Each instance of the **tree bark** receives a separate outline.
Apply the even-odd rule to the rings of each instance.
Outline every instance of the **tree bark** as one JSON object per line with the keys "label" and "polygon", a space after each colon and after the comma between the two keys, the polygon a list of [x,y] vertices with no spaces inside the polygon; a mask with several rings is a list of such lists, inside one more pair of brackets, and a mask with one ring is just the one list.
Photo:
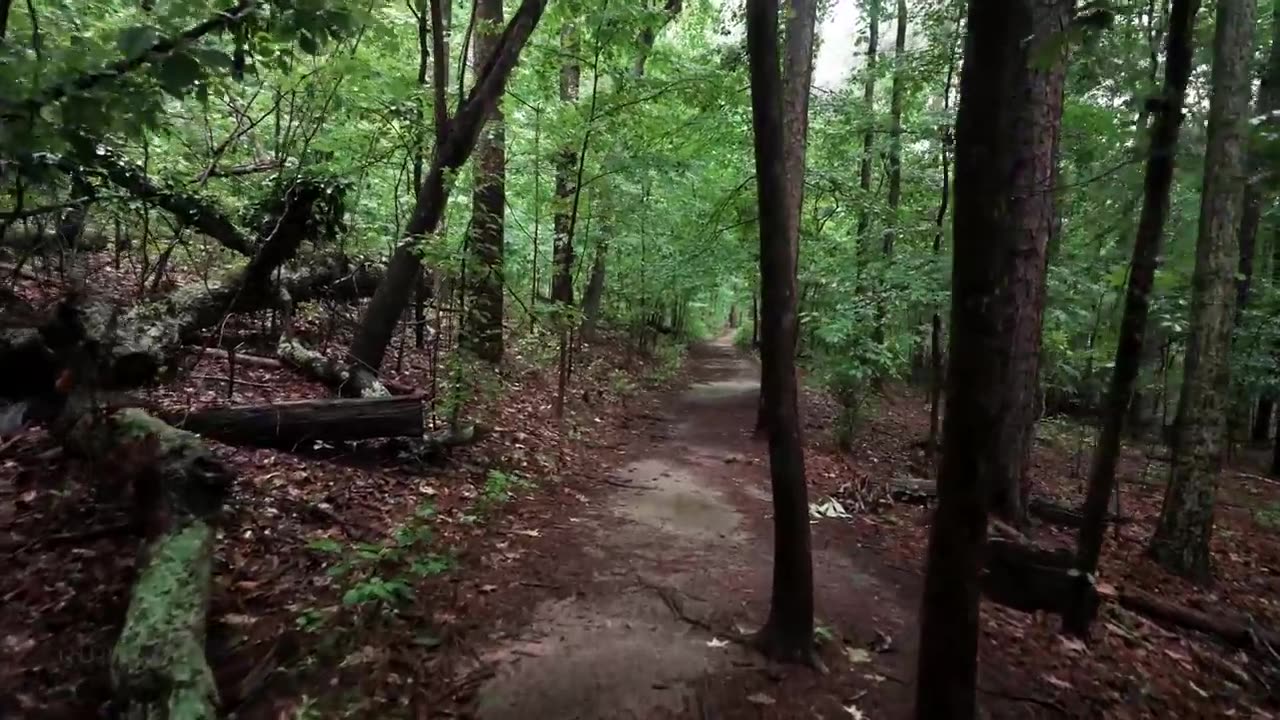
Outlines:
{"label": "tree bark", "polygon": [[[1151,293],[1163,243],[1164,227],[1168,214],[1185,93],[1192,68],[1195,18],[1200,0],[1173,0],[1169,17],[1162,97],[1152,126],[1144,185],[1144,197],[1130,266],[1128,284],[1112,375],[1098,439],[1092,461],[1084,509],[1085,520],[1081,528],[1077,549],[1077,568],[1087,576],[1096,572],[1105,534],[1107,506],[1115,490],[1115,473],[1120,453],[1125,421],[1138,375],[1143,354]],[[1069,614],[1065,621],[1068,630],[1076,634],[1085,635],[1091,620],[1083,611]]]}
{"label": "tree bark", "polygon": [[906,0],[897,0],[897,10],[894,67],[891,95],[891,123],[890,134],[888,200],[890,220],[883,237],[883,254],[887,257],[892,255],[896,236],[900,220],[899,215],[902,179],[901,152],[902,120],[904,88],[904,56],[906,40],[907,18],[907,7]]}
{"label": "tree bark", "polygon": [[866,9],[869,25],[869,33],[864,74],[863,111],[866,115],[859,172],[859,185],[862,207],[859,212],[856,231],[859,252],[861,259],[858,265],[858,274],[864,284],[869,281],[865,276],[866,270],[864,266],[871,256],[870,241],[868,234],[870,227],[871,183],[875,126],[875,95],[879,30],[880,0],[867,0]]}
{"label": "tree bark", "polygon": [[587,286],[584,293],[583,306],[583,323],[581,333],[583,339],[589,342],[595,341],[597,327],[602,305],[606,276],[608,248],[607,237],[602,237],[597,243],[594,257]]}
{"label": "tree bark", "polygon": [[1168,570],[1196,580],[1207,581],[1212,575],[1210,551],[1217,478],[1222,466],[1226,408],[1230,387],[1230,348],[1235,290],[1234,276],[1238,265],[1239,218],[1244,188],[1245,146],[1250,95],[1249,70],[1256,10],[1256,0],[1234,0],[1218,3],[1205,167],[1191,304],[1191,324],[1184,364],[1184,376],[1175,423],[1176,434],[1169,482],[1150,550],[1157,562]]}
{"label": "tree bark", "polygon": [[119,705],[127,717],[169,717],[190,720],[214,720],[218,698],[215,680],[205,657],[205,636],[215,542],[214,521],[233,479],[229,470],[191,433],[177,430],[137,409],[118,410],[104,417],[70,410],[55,429],[72,452],[103,463],[132,478],[149,541],[143,554],[122,629],[110,659],[111,681]]}
{"label": "tree bark", "polygon": [[415,208],[405,232],[405,239],[394,252],[383,281],[366,309],[349,351],[353,372],[369,372],[380,367],[400,314],[407,305],[421,268],[418,248],[426,236],[435,232],[443,216],[453,174],[469,157],[485,120],[499,98],[524,46],[546,7],[547,0],[524,0],[498,40],[498,49],[476,73],[476,81],[464,103],[443,133],[444,137],[437,145],[431,166],[419,192]]}
{"label": "tree bark", "polygon": [[[783,65],[781,98],[784,129],[785,194],[787,228],[786,235],[794,258],[793,262],[798,269],[800,229],[804,195],[805,160],[807,144],[808,111],[812,71],[817,5],[815,0],[785,0],[786,31]],[[765,431],[769,411],[764,400],[764,384],[762,380],[760,400],[757,405],[756,433]],[[792,339],[798,342],[798,331]]]}
{"label": "tree bark", "polygon": [[767,656],[814,664],[813,631],[813,587],[807,493],[800,427],[794,357],[796,326],[796,259],[794,231],[798,221],[788,217],[791,207],[787,185],[787,156],[783,110],[784,95],[776,40],[778,9],[776,0],[747,0],[747,31],[760,231],[762,396],[767,417],[771,483],[773,496],[775,548],[771,603],[768,619],[756,639]]}
{"label": "tree bark", "polygon": [[[930,465],[936,475],[936,467],[940,436],[940,417],[944,380],[943,322],[941,310],[935,309],[931,318],[930,425],[928,443]],[[950,124],[944,124],[940,129],[940,162],[942,177],[938,210],[935,220],[936,226],[932,250],[936,262],[942,255],[945,223],[951,194],[951,162],[950,153],[953,143],[953,133]],[[962,6],[957,5],[955,37],[951,39],[943,96],[944,114],[949,114],[951,96],[960,39],[961,25],[964,17]]]}
{"label": "tree bark", "polygon": [[[573,304],[573,273],[574,253],[571,223],[571,206],[575,191],[574,183],[578,154],[571,142],[556,153],[555,200],[556,209],[553,219],[554,236],[553,245],[553,265],[552,300],[567,305]],[[566,20],[560,32],[561,51],[563,56],[559,81],[559,100],[566,105],[576,104],[579,93],[581,69],[577,58],[580,47],[572,20]]]}
{"label": "tree bark", "polygon": [[[1243,209],[1239,233],[1240,254],[1237,275],[1236,315],[1237,323],[1248,301],[1253,271],[1257,235],[1260,225],[1263,203],[1267,195],[1261,181],[1269,168],[1263,144],[1255,141],[1249,153],[1248,174],[1244,192]],[[1271,24],[1272,34],[1267,66],[1262,78],[1253,117],[1260,118],[1260,125],[1266,134],[1274,134],[1280,124],[1275,114],[1280,108],[1280,3],[1273,3]]]}
{"label": "tree bark", "polygon": [[168,420],[177,427],[229,443],[289,449],[313,441],[337,442],[399,436],[416,437],[424,435],[425,413],[422,398],[413,396],[371,398],[306,400],[257,405],[217,407],[173,414]]}
{"label": "tree bark", "polygon": [[979,581],[989,506],[1020,519],[1023,509],[1017,487],[1030,442],[1031,406],[1037,360],[1046,243],[1052,219],[1052,154],[1060,110],[1063,57],[1031,62],[1053,46],[1065,26],[1070,3],[1053,0],[1025,0],[1009,3],[970,3],[956,127],[956,176],[953,221],[954,259],[950,341],[942,454],[938,484],[939,501],[930,533],[922,608],[915,717],[955,720],[974,717],[978,635]]}
{"label": "tree bark", "polygon": [[[481,359],[494,364],[501,362],[503,351],[504,286],[505,147],[503,114],[499,100],[477,144],[470,245],[472,257],[477,261],[471,276],[471,297],[467,308],[463,344]],[[502,0],[476,0],[475,10],[477,24],[474,42],[475,64],[480,67],[498,49],[497,42],[503,18]]]}

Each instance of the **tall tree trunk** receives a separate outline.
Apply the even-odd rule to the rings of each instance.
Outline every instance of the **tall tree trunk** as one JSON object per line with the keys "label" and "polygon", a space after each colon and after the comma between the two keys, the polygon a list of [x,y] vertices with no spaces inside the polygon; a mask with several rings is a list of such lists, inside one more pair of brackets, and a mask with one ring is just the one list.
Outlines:
{"label": "tall tree trunk", "polygon": [[[794,359],[796,325],[796,220],[789,217],[792,195],[788,190],[787,130],[783,116],[784,87],[779,72],[777,29],[777,0],[747,0],[747,31],[760,231],[762,386],[767,422],[774,515],[775,548],[771,601],[768,619],[756,638],[760,647],[770,658],[815,663],[813,643],[813,588],[808,507]],[[788,67],[789,73],[799,81],[798,68]]]}
{"label": "tall tree trunk", "polygon": [[[561,148],[556,154],[556,176],[554,228],[552,299],[565,305],[573,304],[573,270],[574,256],[573,239],[571,235],[571,206],[575,193],[574,181],[578,158],[576,148],[570,143]],[[572,104],[577,102],[580,82],[580,67],[578,59],[579,45],[576,31],[571,20],[566,20],[561,30],[560,40],[563,60],[560,71],[559,97],[562,103]]]}
{"label": "tall tree trunk", "polygon": [[[935,309],[931,321],[930,422],[928,443],[931,469],[935,469],[937,453],[939,448],[941,403],[944,385],[943,319],[940,309]],[[932,249],[935,261],[941,258],[943,245],[945,224],[951,192],[950,171],[950,153],[953,143],[953,131],[948,123],[939,128],[940,142],[940,161],[942,180],[938,210],[935,221],[936,226]],[[955,35],[950,41],[947,70],[943,91],[943,105],[944,115],[948,115],[959,46],[961,27],[964,16],[962,7],[957,4]]]}
{"label": "tall tree trunk", "polygon": [[[495,364],[501,361],[503,353],[504,282],[505,146],[503,115],[499,101],[477,143],[470,243],[472,256],[477,262],[471,277],[471,295],[463,337],[465,345],[481,359]],[[475,0],[474,61],[476,67],[481,67],[497,51],[503,18],[502,0]]]}
{"label": "tall tree trunk", "polygon": [[431,166],[419,192],[416,204],[405,232],[405,239],[394,252],[384,279],[366,309],[349,351],[354,371],[362,373],[375,372],[379,368],[401,312],[408,302],[421,268],[418,248],[426,236],[436,231],[444,214],[452,174],[470,155],[485,120],[498,100],[526,42],[546,7],[547,0],[523,0],[498,42],[499,49],[487,63],[477,71],[475,85],[438,142]]}
{"label": "tall tree trunk", "polygon": [[[938,484],[938,504],[930,534],[922,609],[916,700],[916,718],[962,720],[974,717],[978,634],[979,580],[989,507],[1021,515],[1017,486],[1029,443],[1030,408],[1039,348],[1039,326],[1047,240],[1053,212],[1051,182],[1052,151],[1061,99],[1063,56],[1033,63],[1057,43],[1071,6],[1061,0],[1023,0],[1004,3],[970,2],[956,131],[956,174],[953,231],[954,254],[950,344],[942,455]],[[992,490],[1011,496],[992,504]]]}
{"label": "tall tree trunk", "polygon": [[896,235],[898,231],[902,181],[901,152],[902,121],[904,86],[904,57],[907,23],[907,7],[906,0],[897,0],[897,10],[894,67],[891,96],[891,126],[890,133],[888,202],[890,218],[883,237],[883,254],[887,257],[892,255]]}
{"label": "tall tree trunk", "polygon": [[596,330],[602,304],[605,285],[608,249],[607,235],[611,232],[606,229],[601,238],[597,243],[588,281],[583,300],[583,323],[581,333],[581,338],[589,342],[596,340]]}
{"label": "tall tree trunk", "polygon": [[1010,335],[1009,343],[992,350],[1008,368],[1007,381],[994,388],[999,404],[1006,409],[997,422],[1001,450],[991,466],[990,481],[985,484],[990,511],[1016,527],[1024,524],[1028,488],[1028,469],[1037,415],[1038,380],[1048,244],[1056,228],[1055,186],[1067,47],[1055,39],[1070,22],[1072,0],[1023,0],[1018,9],[1008,11],[1017,19],[1009,21],[1026,31],[1016,50],[1021,53],[1016,69],[1005,76],[1003,104],[1017,115],[1000,115],[1001,128],[1011,134],[1015,155],[1003,169],[1014,192],[1004,201],[999,229],[1015,252],[1000,261],[1009,283],[1000,286],[995,310],[1005,314],[1003,322]]}
{"label": "tall tree trunk", "polygon": [[[1264,153],[1256,141],[1250,153],[1249,174],[1245,192],[1240,234],[1240,256],[1238,272],[1236,319],[1237,325],[1248,302],[1256,252],[1256,238],[1260,224],[1262,206],[1266,196],[1261,179],[1268,169]],[[1261,118],[1261,125],[1267,129],[1267,134],[1274,135],[1278,124],[1275,113],[1280,107],[1280,2],[1273,2],[1272,15],[1272,33],[1268,64],[1262,77],[1254,117]],[[1252,440],[1262,442],[1268,438],[1272,411],[1273,399],[1265,392],[1259,396],[1251,436]],[[1273,278],[1277,273],[1273,267]]]}
{"label": "tall tree trunk", "polygon": [[1229,396],[1230,368],[1229,360],[1238,255],[1239,223],[1244,189],[1245,147],[1250,94],[1249,67],[1256,14],[1256,0],[1224,0],[1218,3],[1206,154],[1192,294],[1190,331],[1184,365],[1184,378],[1177,411],[1170,477],[1157,527],[1151,542],[1151,552],[1159,564],[1171,571],[1198,580],[1208,580],[1212,573],[1210,550],[1217,479],[1222,465],[1226,406]]}
{"label": "tall tree trunk", "polygon": [[[1077,551],[1077,567],[1085,574],[1095,573],[1103,544],[1108,503],[1114,491],[1116,466],[1119,458],[1124,424],[1138,375],[1143,354],[1151,292],[1162,249],[1164,226],[1167,219],[1186,89],[1192,68],[1195,18],[1200,0],[1173,0],[1169,17],[1163,91],[1151,131],[1144,186],[1144,197],[1130,266],[1128,284],[1112,375],[1098,439],[1092,461]],[[1085,634],[1092,619],[1086,615],[1089,608],[1079,607],[1065,619],[1068,629],[1077,634]]]}
{"label": "tall tree trunk", "polygon": [[[1248,176],[1245,188],[1239,240],[1240,253],[1237,277],[1236,314],[1237,320],[1247,304],[1253,272],[1257,233],[1260,225],[1263,203],[1267,196],[1260,178],[1268,171],[1267,157],[1261,143],[1254,142],[1250,151]],[[1280,108],[1280,2],[1273,2],[1271,27],[1272,33],[1268,63],[1261,80],[1257,101],[1253,116],[1261,119],[1260,124],[1268,134],[1273,134],[1280,125],[1275,115]]]}
{"label": "tall tree trunk", "polygon": [[[786,0],[786,34],[783,63],[782,94],[784,133],[785,191],[784,201],[787,206],[786,218],[788,222],[787,234],[796,267],[798,268],[800,227],[804,194],[805,159],[807,143],[808,113],[816,19],[816,0]],[[764,385],[762,381],[755,428],[757,434],[765,432],[769,411],[766,407]],[[793,339],[798,341],[798,332]]]}
{"label": "tall tree trunk", "polygon": [[857,272],[861,281],[859,286],[864,286],[867,281],[864,265],[871,255],[869,232],[870,224],[871,184],[875,127],[875,95],[879,30],[880,0],[867,0],[865,7],[869,22],[867,51],[864,72],[863,112],[866,114],[859,173],[859,196],[863,204],[858,216],[856,233],[859,253],[862,259],[859,263]]}

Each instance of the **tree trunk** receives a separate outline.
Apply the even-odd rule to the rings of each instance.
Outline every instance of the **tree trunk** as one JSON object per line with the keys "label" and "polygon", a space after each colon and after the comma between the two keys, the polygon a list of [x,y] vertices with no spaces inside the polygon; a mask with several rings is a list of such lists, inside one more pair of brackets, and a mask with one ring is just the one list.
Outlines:
{"label": "tree trunk", "polygon": [[1212,576],[1210,549],[1217,478],[1221,469],[1227,404],[1230,390],[1230,348],[1238,255],[1238,239],[1245,170],[1244,158],[1250,95],[1249,70],[1256,10],[1255,0],[1235,0],[1218,3],[1205,167],[1192,294],[1190,331],[1184,365],[1184,377],[1175,424],[1176,437],[1169,480],[1158,524],[1151,542],[1151,552],[1159,564],[1173,572],[1204,582]]}
{"label": "tree trunk", "polygon": [[602,304],[605,285],[608,247],[606,238],[601,238],[597,244],[588,282],[584,295],[583,306],[583,323],[581,333],[583,339],[592,343],[596,338],[596,331]]}
{"label": "tree trunk", "polygon": [[868,235],[870,224],[871,183],[875,126],[875,95],[879,28],[880,0],[867,0],[866,9],[869,25],[869,35],[864,72],[863,110],[865,114],[863,139],[859,175],[860,196],[863,206],[859,212],[856,229],[859,254],[861,258],[857,269],[861,288],[869,282],[864,265],[871,256],[870,241]]}
{"label": "tree trunk", "polygon": [[233,481],[230,471],[191,433],[177,430],[137,409],[124,409],[98,419],[94,413],[69,412],[55,428],[70,450],[133,477],[135,491],[149,539],[142,557],[124,623],[110,659],[110,676],[118,705],[126,717],[166,717],[193,720],[214,720],[218,698],[214,678],[205,656],[205,637],[215,543],[214,520]]}
{"label": "tree trunk", "polygon": [[1274,412],[1274,405],[1272,400],[1269,396],[1265,395],[1258,399],[1255,411],[1251,434],[1252,441],[1260,443],[1265,442],[1270,438],[1271,423]]}
{"label": "tree trunk", "polygon": [[[1164,228],[1168,213],[1185,93],[1192,67],[1195,18],[1200,0],[1173,0],[1169,17],[1163,95],[1151,131],[1144,186],[1144,199],[1130,266],[1128,284],[1112,375],[1100,432],[1092,461],[1084,509],[1085,521],[1081,528],[1077,550],[1077,566],[1083,574],[1090,575],[1096,572],[1105,533],[1107,505],[1114,492],[1116,467],[1120,453],[1124,424],[1140,368],[1144,346],[1151,291],[1162,248]],[[1069,631],[1084,635],[1093,619],[1082,612],[1069,614],[1065,621]]]}
{"label": "tree trunk", "polygon": [[169,420],[177,427],[229,443],[289,449],[313,441],[335,442],[399,436],[416,437],[424,435],[425,415],[422,398],[413,396],[375,398],[306,400],[257,405],[217,407],[174,414]]}
{"label": "tree trunk", "polygon": [[[787,232],[786,236],[794,259],[793,266],[798,268],[800,230],[804,193],[805,158],[807,143],[808,114],[816,17],[816,0],[785,0],[786,33],[781,84],[781,96],[784,131],[785,193]],[[769,410],[766,406],[764,384],[762,379],[755,429],[757,433],[763,432],[767,425]],[[793,336],[793,344],[798,341],[798,331]]]}
{"label": "tree trunk", "polygon": [[[1249,157],[1249,169],[1245,188],[1239,240],[1240,253],[1237,277],[1236,315],[1237,320],[1247,304],[1253,272],[1257,233],[1260,225],[1263,203],[1266,197],[1260,178],[1268,171],[1268,160],[1263,143],[1253,142]],[[1273,3],[1271,28],[1272,33],[1268,64],[1262,78],[1253,117],[1261,119],[1260,124],[1267,135],[1274,134],[1280,124],[1275,114],[1280,108],[1280,3]]]}
{"label": "tree trunk", "polygon": [[546,7],[547,0],[524,0],[498,40],[498,51],[477,71],[475,85],[438,142],[431,166],[420,188],[414,209],[405,232],[405,239],[394,252],[384,279],[365,311],[349,350],[353,372],[368,372],[380,367],[400,314],[407,305],[421,268],[418,248],[426,236],[436,231],[444,214],[452,175],[469,157],[484,123],[499,98],[524,46]]}
{"label": "tree trunk", "polygon": [[[504,280],[505,155],[503,117],[500,100],[496,105],[484,132],[477,143],[470,244],[472,257],[477,261],[471,280],[471,295],[463,338],[464,344],[481,359],[495,364],[501,361],[503,352]],[[474,41],[475,65],[480,68],[496,50],[502,19],[502,0],[476,0],[475,13],[477,24]]]}
{"label": "tree trunk", "polygon": [[778,68],[777,27],[778,8],[776,0],[748,0],[747,27],[760,233],[762,398],[766,414],[774,511],[775,551],[770,614],[756,641],[768,656],[785,660],[813,663],[813,587],[808,509],[794,360],[796,324],[796,220],[788,217],[792,209],[788,187],[786,136],[783,114],[784,90]]}
{"label": "tree trunk", "polygon": [[[554,227],[552,300],[567,305],[573,304],[573,275],[574,253],[571,223],[571,207],[575,193],[575,174],[578,158],[576,149],[570,142],[556,154],[555,202],[556,209],[553,220]],[[577,58],[580,47],[572,20],[567,20],[561,30],[560,40],[563,59],[560,71],[559,99],[563,104],[576,104],[579,94],[581,69]]]}
{"label": "tree trunk", "polygon": [[[940,415],[944,381],[943,321],[940,309],[935,309],[931,319],[930,424],[928,442],[930,465],[935,475],[940,436]],[[952,128],[944,124],[940,129],[940,161],[942,180],[932,251],[936,262],[941,259],[944,237],[944,230],[951,193],[950,170],[950,153],[953,143]],[[955,37],[951,39],[943,97],[944,114],[949,114],[952,89],[960,39],[961,25],[964,18],[962,6],[957,5]]]}
{"label": "tree trunk", "polygon": [[943,445],[938,484],[939,501],[930,533],[922,608],[916,699],[917,718],[960,720],[975,717],[980,573],[989,506],[1019,518],[1024,510],[1017,488],[1030,443],[1030,425],[1043,293],[1045,249],[1053,213],[1051,177],[1061,98],[1063,57],[1033,63],[1057,44],[1071,4],[1057,0],[1024,0],[1016,3],[970,3],[956,132],[956,177],[953,219],[954,265]]}
{"label": "tree trunk", "polygon": [[902,121],[904,86],[904,57],[907,23],[907,7],[906,0],[897,0],[896,39],[895,46],[894,69],[891,96],[891,126],[890,133],[888,205],[890,219],[883,236],[883,254],[887,257],[892,255],[896,235],[900,221],[898,214],[901,202],[901,186],[902,182],[901,151]]}

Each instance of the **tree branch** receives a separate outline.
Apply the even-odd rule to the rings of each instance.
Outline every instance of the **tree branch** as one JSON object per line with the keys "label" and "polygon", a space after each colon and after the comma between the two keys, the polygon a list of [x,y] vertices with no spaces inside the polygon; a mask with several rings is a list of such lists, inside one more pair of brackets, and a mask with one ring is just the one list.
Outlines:
{"label": "tree branch", "polygon": [[42,107],[59,101],[71,95],[87,91],[100,84],[120,77],[144,65],[157,61],[213,32],[227,28],[239,22],[256,6],[256,0],[240,0],[236,5],[192,27],[175,37],[160,40],[138,55],[120,60],[99,70],[89,72],[49,88],[30,99],[20,103],[4,103],[10,107],[4,111],[9,115],[39,112]]}

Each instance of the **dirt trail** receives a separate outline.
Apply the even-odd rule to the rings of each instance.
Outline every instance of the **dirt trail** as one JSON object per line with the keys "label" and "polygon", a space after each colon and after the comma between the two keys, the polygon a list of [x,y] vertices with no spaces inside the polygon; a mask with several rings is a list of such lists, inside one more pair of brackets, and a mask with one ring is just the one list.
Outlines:
{"label": "dirt trail", "polygon": [[482,650],[479,658],[495,672],[478,690],[474,712],[485,720],[525,718],[782,717],[851,717],[851,703],[872,717],[896,717],[905,712],[914,637],[902,627],[914,614],[915,590],[896,583],[913,581],[880,566],[842,534],[839,521],[822,521],[813,526],[818,622],[831,636],[823,653],[833,672],[825,677],[804,669],[768,667],[757,654],[725,638],[757,627],[767,612],[772,548],[771,506],[764,443],[751,439],[759,370],[725,339],[695,347],[691,354],[693,385],[665,399],[654,430],[628,448],[621,466],[600,470],[601,492],[586,509],[566,507],[558,525],[572,530],[552,540],[586,556],[587,572],[577,567],[572,578],[545,578],[573,588],[573,595],[543,602],[532,612],[533,620],[511,639]]}

